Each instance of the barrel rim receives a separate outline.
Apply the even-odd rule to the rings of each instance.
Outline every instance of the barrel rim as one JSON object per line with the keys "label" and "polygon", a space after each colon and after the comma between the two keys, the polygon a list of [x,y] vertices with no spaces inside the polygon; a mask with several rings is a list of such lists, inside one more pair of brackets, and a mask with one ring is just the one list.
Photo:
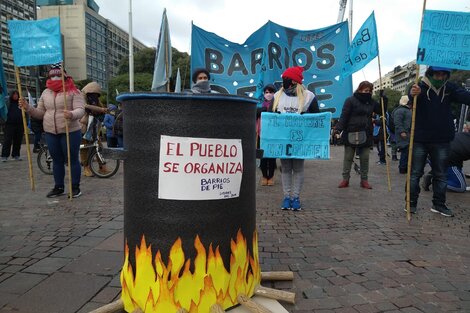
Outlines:
{"label": "barrel rim", "polygon": [[220,94],[216,93],[210,94],[203,94],[181,93],[168,93],[146,92],[140,92],[136,93],[127,93],[119,94],[115,99],[120,102],[130,100],[160,99],[179,99],[189,100],[193,99],[202,100],[210,100],[214,101],[227,100],[243,102],[250,102],[256,104],[260,101],[258,99],[242,96],[227,94]]}

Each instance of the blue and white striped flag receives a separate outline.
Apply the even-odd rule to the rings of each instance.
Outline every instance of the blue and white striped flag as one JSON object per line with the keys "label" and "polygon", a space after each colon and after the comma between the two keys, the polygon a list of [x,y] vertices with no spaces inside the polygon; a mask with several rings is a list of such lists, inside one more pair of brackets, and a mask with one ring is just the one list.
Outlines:
{"label": "blue and white striped flag", "polygon": [[63,61],[61,33],[60,30],[60,19],[57,17],[47,19],[30,21],[9,20],[8,25],[13,53],[14,63],[17,66],[27,66],[44,65],[56,63]]}
{"label": "blue and white striped flag", "polygon": [[6,105],[6,100],[8,96],[7,86],[5,77],[4,72],[3,63],[1,57],[1,52],[0,54],[0,118],[1,118],[5,121],[6,121],[8,112],[8,109]]}

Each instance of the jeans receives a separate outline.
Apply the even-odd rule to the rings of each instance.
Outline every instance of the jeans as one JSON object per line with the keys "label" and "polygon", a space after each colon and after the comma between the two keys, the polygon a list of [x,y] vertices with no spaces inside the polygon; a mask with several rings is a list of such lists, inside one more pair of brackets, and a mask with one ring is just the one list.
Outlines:
{"label": "jeans", "polygon": [[400,153],[400,158],[398,168],[401,170],[407,170],[408,163],[409,147],[408,145],[406,148],[401,148]]}
{"label": "jeans", "polygon": [[377,149],[380,162],[384,163],[386,162],[385,153],[386,149],[385,148],[385,142],[381,140],[377,142]]}
{"label": "jeans", "polygon": [[410,185],[410,205],[416,208],[420,191],[419,182],[424,173],[424,168],[426,164],[426,160],[429,154],[431,164],[433,199],[433,205],[437,207],[445,207],[446,197],[448,160],[450,149],[450,143],[415,143],[413,149]]}
{"label": "jeans", "polygon": [[[54,134],[45,132],[45,136],[49,151],[53,161],[53,172],[55,187],[64,188],[65,164],[67,161],[67,148],[66,135],[65,133],[59,134]],[[78,187],[80,183],[81,167],[79,160],[79,154],[81,139],[82,138],[80,130],[69,133],[70,149],[70,161],[72,181],[72,185]]]}
{"label": "jeans", "polygon": [[355,154],[356,149],[360,159],[360,172],[361,180],[368,180],[369,160],[370,147],[355,148],[350,146],[345,145],[343,164],[343,171],[342,175],[344,180],[350,180],[350,174],[351,168]]}
{"label": "jeans", "polygon": [[290,197],[292,191],[292,197],[294,198],[299,197],[303,185],[304,177],[304,159],[281,159],[281,168],[282,172],[281,176],[283,188],[284,197]]}

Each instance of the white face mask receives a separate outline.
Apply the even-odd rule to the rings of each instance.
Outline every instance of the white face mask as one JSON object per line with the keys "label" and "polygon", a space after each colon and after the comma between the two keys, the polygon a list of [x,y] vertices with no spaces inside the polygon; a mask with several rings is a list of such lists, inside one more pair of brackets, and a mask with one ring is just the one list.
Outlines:
{"label": "white face mask", "polygon": [[267,101],[271,101],[273,99],[274,95],[273,93],[266,93],[265,92],[264,97]]}
{"label": "white face mask", "polygon": [[61,77],[59,76],[53,76],[49,78],[53,81],[60,80],[61,80]]}

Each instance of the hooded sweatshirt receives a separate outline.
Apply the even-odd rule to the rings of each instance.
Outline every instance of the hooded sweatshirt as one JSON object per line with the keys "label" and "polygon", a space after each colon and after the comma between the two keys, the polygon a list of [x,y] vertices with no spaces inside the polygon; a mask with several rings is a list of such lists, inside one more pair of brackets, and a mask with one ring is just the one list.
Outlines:
{"label": "hooded sweatshirt", "polygon": [[433,87],[428,78],[424,77],[419,84],[421,92],[418,96],[417,102],[414,141],[424,143],[447,143],[453,140],[455,133],[454,118],[451,109],[451,102],[470,104],[470,92],[450,82],[446,82],[441,88],[437,89]]}

